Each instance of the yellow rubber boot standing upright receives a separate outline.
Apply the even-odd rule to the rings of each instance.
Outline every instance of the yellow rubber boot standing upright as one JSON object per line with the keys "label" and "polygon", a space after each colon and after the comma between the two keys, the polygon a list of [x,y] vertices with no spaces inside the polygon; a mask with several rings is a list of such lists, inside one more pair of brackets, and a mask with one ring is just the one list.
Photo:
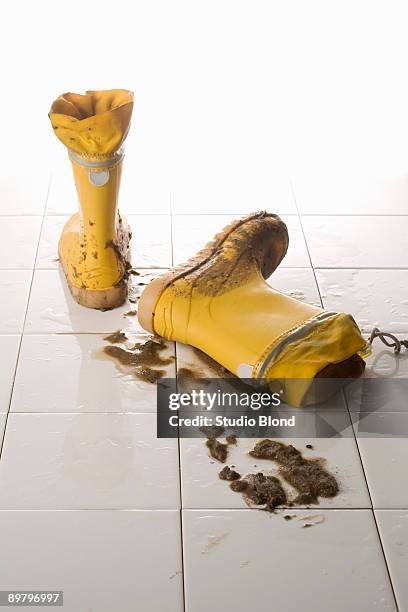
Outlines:
{"label": "yellow rubber boot standing upright", "polygon": [[367,345],[351,315],[327,311],[292,298],[275,290],[265,281],[281,262],[288,248],[288,236],[285,224],[275,215],[261,212],[250,215],[229,225],[192,259],[155,279],[144,290],[138,305],[138,320],[144,328],[168,339],[190,344],[200,349],[237,376],[273,385],[277,381],[284,390],[283,399],[296,406],[306,403],[312,381],[316,378],[334,379],[359,376],[364,371],[364,363],[359,353],[363,354]]}
{"label": "yellow rubber boot standing upright", "polygon": [[122,146],[128,132],[133,105],[133,94],[125,90],[89,91],[84,95],[67,93],[60,96],[53,104],[49,115],[54,130],[59,139],[67,146],[79,201],[79,211],[70,218],[64,227],[59,243],[59,257],[65,273],[70,291],[76,301],[84,306],[99,309],[109,309],[117,307],[125,301],[127,293],[127,275],[130,264],[129,244],[131,233],[126,221],[118,212],[118,199],[124,153]]}

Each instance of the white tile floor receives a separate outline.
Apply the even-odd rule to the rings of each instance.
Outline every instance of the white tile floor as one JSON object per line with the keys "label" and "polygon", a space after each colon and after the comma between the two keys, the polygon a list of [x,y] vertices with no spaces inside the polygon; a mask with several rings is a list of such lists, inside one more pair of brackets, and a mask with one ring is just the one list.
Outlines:
{"label": "white tile floor", "polygon": [[[38,590],[38,584],[47,585],[46,589],[64,590],[64,610],[71,612],[111,612],[118,609],[128,612],[140,609],[158,611],[181,612],[183,605],[181,540],[179,511],[136,510],[126,511],[97,510],[77,511],[5,511],[0,511],[0,531],[2,535],[2,553],[0,557],[0,573],[2,586],[25,584],[25,590]],[[39,610],[29,606],[28,610]],[[149,602],[147,607],[143,602]]]}
{"label": "white tile floor", "polygon": [[[229,609],[244,612],[263,602],[272,601],[275,609],[293,611],[300,609],[310,612],[317,610],[350,611],[396,610],[385,563],[372,513],[368,510],[298,510],[291,512],[292,520],[283,520],[284,510],[272,515],[244,510],[184,510],[183,515],[183,532],[186,608],[195,612],[203,612],[208,609],[221,610]],[[304,524],[320,523],[309,529],[302,528]],[[222,600],[224,606],[227,597],[228,608],[220,606]]]}
{"label": "white tile floor", "polygon": [[[104,334],[125,328],[131,341],[144,337],[135,317],[124,315],[135,306],[129,302],[119,310],[103,313],[81,308],[72,301],[56,258],[57,241],[69,209],[58,210],[49,198],[46,216],[23,216],[21,228],[16,217],[6,216],[2,227],[10,244],[15,237],[20,246],[16,255],[4,257],[0,278],[5,297],[1,302],[0,337],[0,440],[4,437],[0,467],[0,531],[8,558],[0,553],[2,585],[20,583],[29,589],[41,583],[65,589],[67,610],[111,610],[109,600],[93,592],[94,584],[109,577],[116,590],[123,589],[121,611],[133,610],[133,575],[145,612],[157,612],[161,609],[194,612],[210,608],[217,612],[248,609],[253,598],[263,606],[272,596],[277,608],[294,611],[301,596],[303,610],[316,610],[315,595],[319,592],[321,610],[396,610],[393,591],[402,611],[407,599],[402,567],[408,539],[405,516],[408,506],[406,474],[406,439],[369,439],[359,436],[341,395],[318,417],[337,425],[344,420],[342,438],[293,439],[298,448],[312,442],[311,457],[323,455],[340,482],[340,495],[311,509],[287,509],[294,516],[290,522],[283,520],[284,509],[273,516],[249,510],[242,499],[217,478],[220,466],[209,458],[201,440],[159,440],[155,436],[156,388],[135,378],[101,355]],[[283,292],[311,303],[351,311],[367,332],[376,323],[398,332],[408,331],[408,306],[406,296],[407,261],[400,245],[408,229],[408,217],[309,216],[296,213],[296,203],[289,190],[284,205],[291,243],[287,258],[268,282]],[[184,204],[173,214],[129,214],[134,236],[133,257],[141,276],[134,276],[134,282],[146,282],[163,269],[195,252],[215,232],[232,219],[235,214],[181,214]],[[397,357],[377,345],[366,375],[407,376],[407,358]],[[198,356],[187,346],[167,347],[166,354],[176,358],[166,369],[170,377],[183,364],[197,365]],[[246,452],[253,442],[242,440],[230,452],[230,462],[245,472],[254,467]],[[361,240],[353,251],[364,225],[376,241],[383,239],[385,266],[373,242]],[[155,592],[147,599],[151,567],[155,573]],[[23,536],[26,549],[24,564],[18,562]],[[304,522],[318,523],[311,529],[301,529]],[[45,541],[40,554],[36,549],[40,540]],[[35,573],[29,569],[35,558]],[[135,567],[128,577],[129,563]]]}
{"label": "white tile floor", "polygon": [[[55,22],[55,2],[30,3],[17,0],[2,11],[1,57],[8,59],[2,64],[2,144],[0,154],[0,589],[65,589],[65,612],[219,612],[264,609],[288,612],[340,612],[407,611],[408,601],[406,573],[408,549],[407,439],[362,437],[341,400],[333,404],[330,418],[345,419],[344,438],[314,440],[315,453],[325,455],[343,487],[338,498],[317,508],[279,510],[274,516],[248,509],[216,479],[217,468],[198,441],[171,442],[154,439],[155,391],[100,356],[104,335],[120,328],[141,335],[135,316],[124,317],[134,304],[105,314],[81,308],[72,301],[57,262],[56,241],[67,216],[76,210],[76,196],[66,152],[52,134],[46,114],[52,99],[62,91],[122,86],[136,91],[134,118],[127,142],[120,202],[134,229],[133,261],[142,274],[171,266],[193,253],[232,217],[264,208],[282,215],[290,228],[289,254],[269,281],[274,287],[308,302],[351,312],[367,333],[375,325],[408,335],[408,121],[406,7],[403,1],[374,3],[364,0],[334,4],[320,0],[285,2],[239,2],[232,0],[134,2],[134,19],[121,12],[120,27],[112,28],[112,3],[101,0],[98,12],[92,3],[71,0],[70,9],[57,17],[79,41],[78,14],[110,51],[99,61],[84,61],[83,44],[66,44]],[[379,344],[368,364],[367,375],[408,377],[408,356],[397,359]],[[197,358],[187,346],[166,349],[177,358],[167,369],[171,376],[182,363],[196,363]],[[233,451],[234,462],[244,465],[244,440]]]}

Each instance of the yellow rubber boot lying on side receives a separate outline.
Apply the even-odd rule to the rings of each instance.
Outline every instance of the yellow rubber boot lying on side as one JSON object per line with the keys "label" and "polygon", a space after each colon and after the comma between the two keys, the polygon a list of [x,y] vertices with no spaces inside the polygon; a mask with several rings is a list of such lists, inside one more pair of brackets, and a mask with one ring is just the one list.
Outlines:
{"label": "yellow rubber boot lying on side", "polygon": [[272,387],[277,378],[283,384],[285,401],[298,406],[304,403],[312,381],[316,377],[342,378],[360,376],[364,369],[364,363],[358,353],[365,350],[366,344],[356,324],[350,315],[325,311],[287,296],[271,288],[265,280],[277,267],[287,251],[288,237],[286,226],[276,215],[260,212],[230,224],[193,258],[152,281],[145,289],[139,302],[138,315],[139,321],[144,328],[168,339],[190,344],[202,350],[238,377],[269,382]]}
{"label": "yellow rubber boot lying on side", "polygon": [[111,90],[96,92],[90,91],[84,95],[67,93],[59,97],[53,104],[49,115],[56,135],[67,146],[79,201],[79,212],[71,217],[65,225],[59,243],[59,255],[71,293],[76,301],[84,306],[100,309],[109,309],[119,306],[125,301],[127,293],[127,271],[130,264],[129,251],[130,231],[125,219],[118,213],[118,198],[123,158],[122,144],[128,132],[133,104],[133,94],[125,90]]}

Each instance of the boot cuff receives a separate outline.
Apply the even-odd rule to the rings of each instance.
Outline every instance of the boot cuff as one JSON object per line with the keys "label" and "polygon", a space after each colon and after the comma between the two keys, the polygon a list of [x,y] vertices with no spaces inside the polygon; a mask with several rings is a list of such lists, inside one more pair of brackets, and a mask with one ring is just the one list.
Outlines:
{"label": "boot cuff", "polygon": [[84,95],[72,93],[65,93],[58,97],[52,104],[49,115],[56,136],[71,150],[80,155],[104,158],[109,156],[120,148],[127,135],[133,108],[133,93],[126,90],[108,90],[104,91],[87,91]]}
{"label": "boot cuff", "polygon": [[[287,333],[271,350],[266,358],[257,370],[257,378],[264,380],[271,386],[280,385],[284,389],[283,399],[292,405],[296,406],[305,405],[305,399],[314,380],[329,366],[338,364],[338,368],[333,368],[323,375],[327,382],[330,375],[337,380],[351,376],[348,360],[357,354],[363,357],[367,355],[367,344],[354,320],[350,315],[343,313],[330,313],[324,312],[303,324],[298,328]],[[358,373],[359,376],[364,368],[364,362],[360,359],[363,366]]]}

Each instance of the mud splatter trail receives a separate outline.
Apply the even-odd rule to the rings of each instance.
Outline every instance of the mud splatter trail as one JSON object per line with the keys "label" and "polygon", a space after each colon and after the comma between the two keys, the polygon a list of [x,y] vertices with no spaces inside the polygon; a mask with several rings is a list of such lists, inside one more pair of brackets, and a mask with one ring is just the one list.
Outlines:
{"label": "mud splatter trail", "polygon": [[128,338],[124,331],[118,330],[109,335],[104,337],[103,339],[108,342],[112,344],[120,344],[125,342],[129,339]]}

